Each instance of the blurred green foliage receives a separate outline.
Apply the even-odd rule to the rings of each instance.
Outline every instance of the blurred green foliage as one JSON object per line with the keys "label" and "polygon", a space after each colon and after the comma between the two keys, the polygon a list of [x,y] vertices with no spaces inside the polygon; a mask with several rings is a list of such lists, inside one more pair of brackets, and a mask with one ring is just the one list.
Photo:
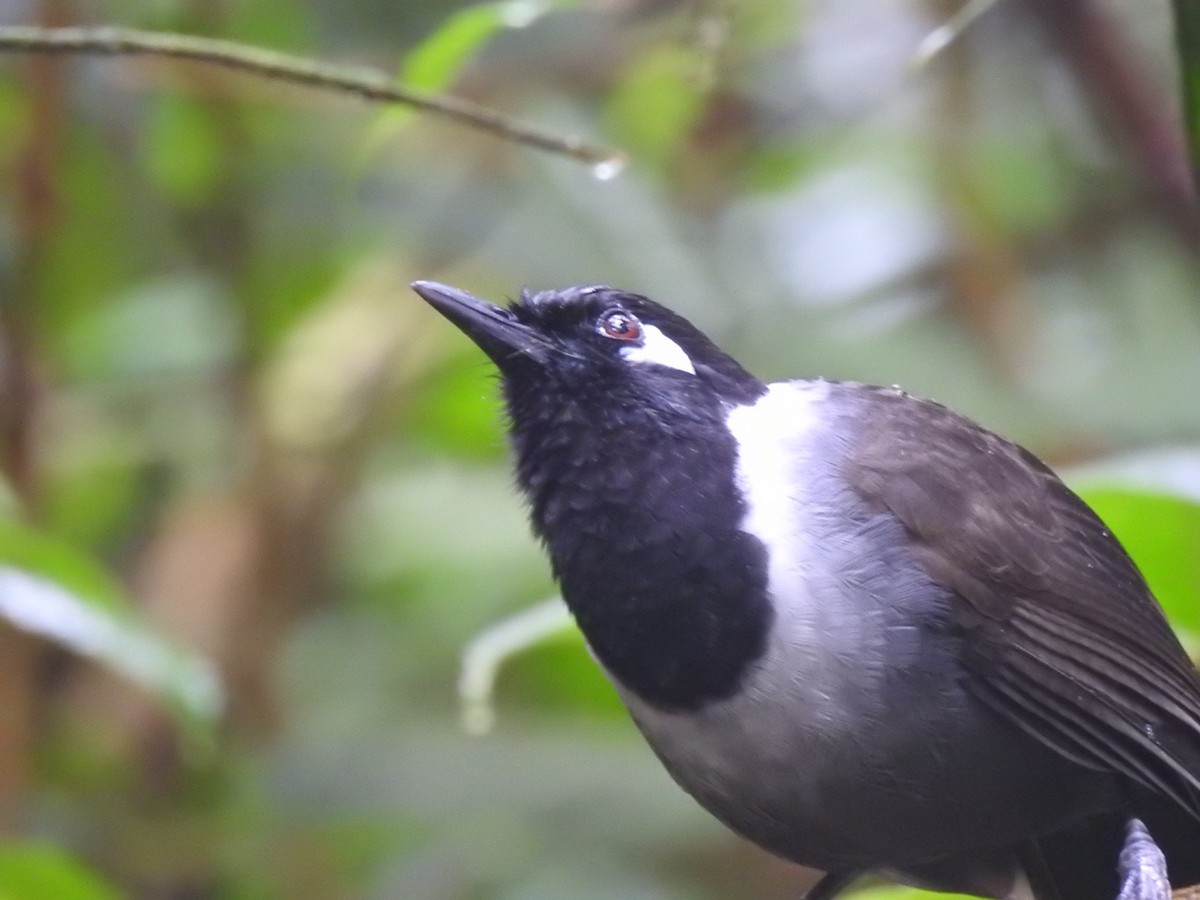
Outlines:
{"label": "blurred green foliage", "polygon": [[116,900],[121,894],[63,851],[51,845],[32,842],[14,842],[0,847],[0,897],[15,900]]}
{"label": "blurred green foliage", "polygon": [[1200,504],[1184,498],[1109,488],[1084,492],[1086,499],[1118,537],[1138,564],[1161,604],[1178,628],[1200,638],[1200,567],[1182,564],[1200,545]]}
{"label": "blurred green foliage", "polygon": [[[209,34],[318,57],[372,63],[419,87],[445,90],[626,150],[632,163],[618,179],[429,118],[198,67],[139,59],[0,58],[0,402],[0,565],[30,577],[0,632],[0,829],[0,898],[611,898],[794,897],[810,877],[733,839],[681,794],[642,744],[574,631],[520,653],[499,673],[496,732],[479,740],[462,733],[455,690],[461,651],[479,631],[555,591],[511,484],[494,378],[485,360],[406,291],[412,278],[438,278],[498,299],[529,287],[605,281],[658,297],[687,314],[767,378],[819,375],[898,384],[950,403],[1060,464],[1134,555],[1191,647],[1200,634],[1200,321],[1195,248],[1148,185],[1136,131],[1089,80],[1086,45],[1065,54],[1036,12],[999,3],[930,63],[913,68],[919,42],[952,10],[919,2],[485,3],[111,1],[88,10],[99,21]],[[1173,45],[1166,9],[1113,9],[1116,46],[1171,115]],[[203,658],[221,672],[225,703],[175,713],[206,684]],[[69,613],[52,627],[28,626],[50,597]],[[124,638],[116,655],[95,652],[97,633]],[[882,900],[916,892],[870,887],[861,896]],[[26,5],[28,15],[51,15],[50,1]]]}

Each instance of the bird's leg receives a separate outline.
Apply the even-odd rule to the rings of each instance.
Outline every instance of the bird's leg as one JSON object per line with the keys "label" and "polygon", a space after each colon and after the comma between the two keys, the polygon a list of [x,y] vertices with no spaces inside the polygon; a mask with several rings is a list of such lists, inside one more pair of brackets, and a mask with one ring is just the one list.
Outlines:
{"label": "bird's leg", "polygon": [[828,872],[803,896],[802,900],[834,900],[843,890],[863,874],[857,871],[847,872]]}
{"label": "bird's leg", "polygon": [[1118,868],[1120,887],[1117,900],[1170,900],[1171,894],[1165,857],[1142,821],[1132,817],[1126,825],[1126,838],[1119,857]]}

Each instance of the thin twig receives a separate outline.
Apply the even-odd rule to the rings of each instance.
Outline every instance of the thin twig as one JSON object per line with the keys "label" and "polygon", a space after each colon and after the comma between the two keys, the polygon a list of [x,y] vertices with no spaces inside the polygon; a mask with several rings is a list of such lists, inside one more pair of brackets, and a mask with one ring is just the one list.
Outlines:
{"label": "thin twig", "polygon": [[587,143],[578,136],[557,134],[510,118],[493,110],[456,97],[426,94],[396,85],[385,73],[366,67],[337,65],[224,40],[113,27],[47,29],[34,27],[0,27],[0,52],[74,53],[108,55],[145,55],[187,59],[249,73],[269,79],[347,93],[366,100],[400,104],[435,114],[524,145],[573,158],[596,167],[598,174],[608,175],[623,165],[623,156],[617,151]]}

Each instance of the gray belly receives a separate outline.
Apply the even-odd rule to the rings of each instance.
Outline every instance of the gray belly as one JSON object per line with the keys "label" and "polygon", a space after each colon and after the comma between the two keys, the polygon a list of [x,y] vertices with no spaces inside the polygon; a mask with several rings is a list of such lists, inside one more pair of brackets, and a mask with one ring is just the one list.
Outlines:
{"label": "gray belly", "polygon": [[951,598],[918,569],[893,519],[864,515],[853,533],[772,555],[770,584],[776,614],[766,652],[735,696],[686,713],[657,710],[618,686],[634,720],[677,782],[726,825],[781,857],[826,870],[880,869],[925,886],[1003,896],[1016,872],[1011,846],[1107,806],[1113,794],[1106,778],[1065,759],[991,713],[969,693],[960,661],[960,639],[949,624]]}
{"label": "gray belly", "polygon": [[[1084,771],[980,709],[954,685],[942,684],[921,698],[908,694],[909,684],[885,699],[869,716],[861,716],[863,704],[833,710],[819,699],[814,706],[799,705],[802,688],[788,696],[798,703],[792,706],[761,684],[749,685],[746,694],[694,713],[663,713],[625,697],[634,720],[676,781],[713,815],[747,838],[786,859],[825,870],[883,870],[945,889],[980,889],[985,883],[972,875],[976,860],[991,880],[998,860],[1013,860],[1007,849],[1033,834],[1049,832],[1101,805],[1100,777]],[[962,880],[941,884],[922,873],[947,867],[967,873]]]}

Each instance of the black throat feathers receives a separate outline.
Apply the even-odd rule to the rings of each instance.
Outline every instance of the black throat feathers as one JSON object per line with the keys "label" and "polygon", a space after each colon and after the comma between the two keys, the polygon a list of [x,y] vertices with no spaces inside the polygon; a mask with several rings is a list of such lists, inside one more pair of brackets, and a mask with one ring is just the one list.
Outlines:
{"label": "black throat feathers", "polygon": [[611,385],[573,386],[570,392],[550,401],[543,386],[527,392],[506,382],[519,482],[529,501],[534,529],[546,544],[565,599],[594,653],[610,674],[643,699],[665,710],[691,710],[735,694],[752,664],[763,655],[773,616],[767,594],[767,552],[760,540],[738,529],[747,509],[734,481],[737,445],[723,422],[727,411],[711,392],[696,390],[687,403],[652,406],[637,398],[624,398]]}

